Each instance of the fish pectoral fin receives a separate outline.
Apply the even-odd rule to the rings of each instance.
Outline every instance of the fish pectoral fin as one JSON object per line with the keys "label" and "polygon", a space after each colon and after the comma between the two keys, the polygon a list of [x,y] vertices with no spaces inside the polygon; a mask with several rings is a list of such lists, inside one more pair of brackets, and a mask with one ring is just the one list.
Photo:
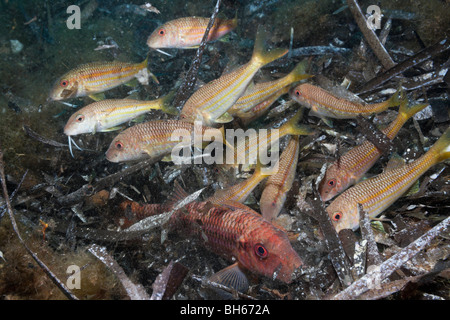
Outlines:
{"label": "fish pectoral fin", "polygon": [[227,112],[225,112],[225,113],[218,117],[215,121],[217,123],[228,123],[234,120],[233,116]]}
{"label": "fish pectoral fin", "polygon": [[172,161],[172,157],[169,153],[168,155],[165,155],[161,160],[161,161],[166,162],[170,162]]}
{"label": "fish pectoral fin", "polygon": [[169,196],[167,203],[168,206],[172,206],[178,203],[188,197],[189,195],[181,186],[177,180],[175,180],[174,185],[174,189],[173,193]]}
{"label": "fish pectoral fin", "polygon": [[237,262],[217,272],[210,277],[209,280],[225,286],[227,287],[243,293],[247,292],[249,288],[249,283],[247,278],[245,274],[241,269],[238,262]]}
{"label": "fish pectoral fin", "polygon": [[95,101],[105,100],[104,99],[106,98],[104,93],[91,93],[93,94],[89,94],[88,96]]}
{"label": "fish pectoral fin", "polygon": [[419,192],[420,188],[420,185],[419,178],[402,196],[402,197],[406,197],[411,196]]}
{"label": "fish pectoral fin", "polygon": [[384,170],[384,172],[386,172],[400,167],[404,166],[406,162],[401,156],[396,153],[394,153],[389,160]]}
{"label": "fish pectoral fin", "polygon": [[141,115],[132,119],[131,121],[134,123],[140,123],[145,121],[146,117],[146,115],[144,114],[142,115]]}
{"label": "fish pectoral fin", "polygon": [[134,78],[133,79],[125,83],[124,84],[124,85],[129,87],[133,87],[133,88],[137,86],[139,83],[138,79]]}
{"label": "fish pectoral fin", "polygon": [[98,132],[110,132],[120,130],[124,128],[124,126],[116,126],[108,128],[107,128],[97,131]]}

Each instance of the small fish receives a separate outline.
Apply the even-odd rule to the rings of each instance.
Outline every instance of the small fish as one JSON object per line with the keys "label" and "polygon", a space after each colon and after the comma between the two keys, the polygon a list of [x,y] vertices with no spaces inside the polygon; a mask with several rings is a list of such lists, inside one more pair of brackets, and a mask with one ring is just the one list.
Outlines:
{"label": "small fish", "polygon": [[351,229],[356,230],[359,226],[359,221],[358,204],[362,205],[364,210],[371,217],[375,217],[380,214],[410,189],[423,174],[434,165],[450,158],[450,127],[445,132],[427,152],[419,158],[409,163],[394,167],[386,168],[384,172],[372,178],[363,181],[348,189],[338,196],[326,209],[330,217],[337,232],[343,229]]}
{"label": "small fish", "polygon": [[366,116],[384,111],[391,107],[397,106],[406,96],[402,90],[400,89],[389,99],[384,102],[364,105],[338,97],[319,87],[308,83],[304,83],[297,86],[291,90],[290,95],[293,99],[305,107],[310,108],[313,114],[323,119],[327,124],[331,124],[327,120],[328,118],[343,119],[348,119],[355,118],[359,115]]}
{"label": "small fish", "polygon": [[141,83],[148,84],[148,78],[151,77],[157,83],[159,82],[154,75],[148,71],[148,56],[143,62],[135,64],[117,61],[107,62],[95,62],[81,65],[70,71],[57,80],[50,92],[49,100],[57,101],[79,97],[88,96],[95,100],[99,100],[100,94],[106,91],[136,79]]}
{"label": "small fish", "polygon": [[[188,49],[197,48],[200,44],[209,22],[210,18],[194,17],[184,17],[167,22],[152,32],[147,41],[148,46],[153,49],[169,48]],[[231,20],[227,20],[216,18],[213,26],[209,32],[207,41],[213,41],[222,37],[233,30],[237,25],[237,17]]]}
{"label": "small fish", "polygon": [[250,84],[246,91],[243,94],[227,112],[232,115],[245,113],[253,109],[252,108],[265,101],[271,96],[293,83],[312,77],[312,76],[305,73],[307,62],[308,61],[304,60],[299,63],[296,66],[288,75],[277,80],[254,84],[255,85]]}
{"label": "small fish", "polygon": [[[269,150],[278,140],[287,135],[310,135],[315,132],[307,125],[298,124],[298,122],[302,116],[303,110],[299,110],[290,120],[277,129],[268,130],[267,137],[265,138],[260,136],[260,134],[249,135],[248,140],[244,143],[238,141],[234,149],[235,161],[235,166],[241,165],[241,171],[249,171],[252,166],[257,163],[256,161],[259,153],[263,152],[265,150]],[[272,130],[278,130],[278,134],[272,134]]]}
{"label": "small fish", "polygon": [[[381,152],[369,141],[364,141],[362,144],[352,149],[342,156],[331,165],[327,169],[323,178],[319,184],[319,192],[323,202],[328,201],[346,189],[360,180],[364,175],[376,162],[381,157]],[[413,105],[404,100],[400,105],[398,116],[391,124],[382,131],[390,140],[394,139],[407,120],[415,114],[426,107],[428,104],[421,104]]]}
{"label": "small fish", "polygon": [[207,199],[209,201],[216,204],[220,204],[226,201],[233,201],[237,202],[242,203],[246,200],[251,193],[258,185],[261,181],[273,174],[271,170],[265,171],[261,170],[261,165],[259,161],[251,177],[241,182],[224,189],[217,190],[213,196]]}
{"label": "small fish", "polygon": [[254,76],[261,67],[285,55],[289,51],[286,49],[275,49],[265,52],[264,45],[265,33],[260,29],[258,29],[253,54],[251,60],[246,64],[206,84],[197,90],[186,102],[180,114],[181,119],[192,122],[199,120],[205,125],[211,126],[217,123],[231,122],[234,118],[227,112],[245,91]]}
{"label": "small fish", "polygon": [[[131,127],[123,131],[116,136],[111,143],[106,153],[106,159],[112,162],[117,162],[137,160],[141,160],[150,157],[156,157],[169,155],[175,147],[180,146],[186,141],[171,141],[172,136],[177,137],[181,135],[187,134],[189,138],[186,147],[194,143],[195,125],[188,122],[179,120],[157,120],[138,124]],[[198,130],[202,130],[198,134],[204,135],[205,133],[221,135],[224,138],[223,128],[217,129],[203,126]],[[174,135],[177,131],[181,134]]]}
{"label": "small fish", "polygon": [[73,114],[68,121],[64,128],[64,133],[69,136],[78,135],[78,134],[102,132],[115,130],[120,125],[152,110],[159,109],[166,113],[174,115],[177,114],[176,108],[171,108],[170,103],[174,95],[172,93],[155,100],[148,101],[129,99],[108,99],[95,102],[84,107]]}
{"label": "small fish", "polygon": [[248,125],[250,123],[254,120],[262,116],[268,112],[273,103],[279,99],[283,95],[289,92],[290,88],[288,85],[273,94],[263,101],[252,108],[248,111],[244,113],[239,112],[235,116],[239,118],[244,126]]}
{"label": "small fish", "polygon": [[276,218],[280,212],[283,206],[287,196],[287,194],[291,188],[295,177],[299,154],[299,136],[291,136],[287,146],[280,157],[278,169],[278,172],[271,176],[266,182],[260,201],[260,210],[263,217],[270,222]]}
{"label": "small fish", "polygon": [[147,217],[157,215],[170,210],[170,209],[167,205],[157,203],[153,204],[140,204],[140,203],[128,200],[126,200],[119,204],[119,216],[115,219],[117,224],[123,229],[125,229],[129,227],[133,224]]}

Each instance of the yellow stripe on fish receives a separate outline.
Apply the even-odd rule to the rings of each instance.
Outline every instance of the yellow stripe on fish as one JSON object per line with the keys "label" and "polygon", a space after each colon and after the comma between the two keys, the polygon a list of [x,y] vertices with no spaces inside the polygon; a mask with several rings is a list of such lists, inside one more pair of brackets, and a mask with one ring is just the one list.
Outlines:
{"label": "yellow stripe on fish", "polygon": [[169,94],[156,100],[147,101],[130,99],[107,99],[92,103],[75,112],[69,119],[64,129],[64,133],[69,136],[87,133],[93,133],[105,131],[111,131],[112,128],[131,120],[154,109],[162,110],[164,112],[173,115],[178,113],[176,109],[169,106],[174,94]]}
{"label": "yellow stripe on fish", "polygon": [[290,94],[293,99],[305,107],[310,108],[313,114],[324,119],[328,118],[345,119],[355,118],[359,115],[366,116],[384,111],[389,108],[399,105],[406,97],[400,88],[390,99],[380,103],[366,104],[361,104],[338,97],[319,87],[308,83],[304,83],[299,85],[292,89]]}
{"label": "yellow stripe on fish", "polygon": [[95,62],[81,65],[65,74],[56,81],[50,92],[49,100],[62,100],[79,97],[88,96],[92,97],[96,94],[109,90],[126,83],[134,79],[138,79],[142,83],[147,84],[150,76],[158,84],[156,77],[147,70],[148,62],[148,56],[143,62],[135,64],[117,61],[107,62]]}
{"label": "yellow stripe on fish", "polygon": [[248,63],[206,84],[196,91],[186,102],[181,112],[181,119],[192,122],[199,120],[205,125],[211,126],[218,122],[230,122],[232,118],[227,112],[245,91],[247,87],[258,70],[265,65],[281,57],[289,51],[285,49],[275,49],[268,51],[264,51],[264,33],[259,29],[257,34],[252,58]]}
{"label": "yellow stripe on fish", "polygon": [[298,122],[302,116],[303,110],[299,110],[291,119],[280,127],[281,128],[267,130],[267,136],[261,136],[260,132],[252,134],[253,131],[247,130],[247,134],[244,141],[237,141],[237,144],[234,149],[234,163],[228,159],[228,153],[227,156],[227,163],[226,167],[232,166],[233,167],[241,166],[241,171],[249,171],[251,167],[257,163],[258,155],[268,151],[278,140],[287,135],[310,135],[315,132],[307,125],[298,124]]}
{"label": "yellow stripe on fish", "polygon": [[291,136],[288,144],[281,156],[278,165],[278,171],[269,178],[266,183],[260,200],[260,210],[262,215],[266,220],[271,221],[277,217],[281,210],[285,202],[288,193],[292,186],[295,176],[299,154],[299,136]]}
{"label": "yellow stripe on fish", "polygon": [[[168,155],[173,151],[175,147],[192,145],[194,142],[195,125],[185,121],[177,120],[156,120],[135,125],[123,131],[116,136],[111,143],[106,153],[107,160],[114,162],[141,160],[150,157],[156,157]],[[206,133],[216,136],[224,137],[223,128],[219,129],[202,126],[199,129],[202,136]],[[188,138],[187,140],[177,140],[171,138],[178,138],[181,136]]]}
{"label": "yellow stripe on fish", "polygon": [[[198,47],[200,44],[209,22],[210,18],[196,17],[184,17],[167,22],[158,28],[154,30],[147,40],[147,44],[151,49],[168,48],[189,49]],[[216,40],[222,37],[234,29],[237,25],[237,18],[229,20],[216,18],[215,22],[208,35],[207,42]]]}
{"label": "yellow stripe on fish", "polygon": [[312,77],[311,75],[305,74],[306,70],[307,62],[308,61],[304,60],[299,63],[296,66],[288,75],[277,80],[259,83],[249,86],[243,94],[228,111],[229,114],[233,115],[247,112],[257,105],[268,99],[272,95],[295,82],[297,82]]}
{"label": "yellow stripe on fish", "polygon": [[241,182],[224,189],[217,190],[213,196],[206,200],[216,204],[221,204],[227,201],[235,201],[241,203],[243,203],[262,180],[272,175],[273,171],[269,170],[262,170],[260,162],[258,162],[256,166],[255,170],[251,177]]}
{"label": "yellow stripe on fish", "polygon": [[372,178],[365,180],[346,190],[333,201],[326,209],[332,221],[337,232],[343,229],[351,229],[356,230],[359,226],[359,221],[358,204],[360,204],[370,217],[375,217],[381,213],[411,188],[412,185],[429,169],[438,163],[450,158],[450,128],[448,128],[435,144],[422,156],[414,161],[398,167],[387,169],[382,173]]}
{"label": "yellow stripe on fish", "polygon": [[[381,155],[380,151],[369,141],[364,141],[362,144],[352,149],[338,159],[331,165],[327,169],[323,178],[319,184],[319,192],[323,201],[328,201],[361,179],[366,172],[374,165]],[[394,139],[407,120],[415,114],[427,106],[427,104],[422,104],[412,105],[408,104],[407,100],[403,100],[400,106],[398,115],[392,123],[382,131],[390,140]]]}

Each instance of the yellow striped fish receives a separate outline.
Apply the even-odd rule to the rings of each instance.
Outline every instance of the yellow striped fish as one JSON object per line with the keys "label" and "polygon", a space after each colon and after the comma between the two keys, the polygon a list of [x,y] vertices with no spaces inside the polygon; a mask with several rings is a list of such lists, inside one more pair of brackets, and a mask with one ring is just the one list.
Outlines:
{"label": "yellow striped fish", "polygon": [[[156,120],[135,125],[123,131],[116,136],[111,143],[106,153],[106,159],[112,162],[116,162],[140,160],[150,157],[156,157],[169,155],[173,151],[175,147],[185,146],[189,146],[194,143],[195,125],[185,121],[177,120]],[[208,133],[214,136],[215,133],[224,137],[223,128],[218,129],[202,126],[198,134],[204,135]],[[171,139],[181,135],[189,139],[178,141]]]}
{"label": "yellow striped fish", "polygon": [[288,144],[286,148],[283,152],[279,160],[278,171],[267,180],[260,201],[260,210],[262,215],[266,220],[271,221],[277,217],[281,210],[285,202],[288,193],[292,186],[295,176],[299,154],[299,136],[291,136]]}
{"label": "yellow striped fish", "polygon": [[159,82],[154,75],[148,71],[148,56],[143,62],[135,64],[117,61],[107,62],[96,62],[84,64],[79,66],[65,74],[56,81],[50,92],[49,100],[63,100],[78,97],[89,96],[95,100],[99,100],[98,94],[114,88],[135,79],[144,84],[148,84],[149,76],[157,83]]}
{"label": "yellow striped fish", "polygon": [[[268,130],[266,136],[261,136],[260,132],[251,133],[250,129],[246,131],[249,133],[247,137],[245,137],[245,141],[237,141],[234,150],[234,163],[231,167],[236,167],[242,164],[241,171],[249,171],[251,167],[257,163],[258,155],[270,149],[278,140],[287,135],[312,135],[314,132],[309,126],[298,124],[298,122],[302,116],[303,110],[299,110],[291,119],[280,127],[280,128]],[[233,161],[228,160],[229,156],[227,152],[227,168]]]}
{"label": "yellow striped fish", "polygon": [[217,123],[231,122],[233,119],[227,112],[245,91],[247,87],[258,70],[265,65],[285,55],[289,51],[286,49],[274,49],[269,51],[265,51],[264,46],[265,34],[259,29],[256,37],[254,50],[251,60],[246,64],[206,84],[196,91],[186,102],[181,112],[181,119],[191,122],[198,120],[201,121],[204,125],[211,126]]}
{"label": "yellow striped fish", "polygon": [[[165,23],[161,26],[154,30],[147,40],[147,45],[153,49],[167,48],[188,49],[197,48],[201,42],[209,22],[210,18],[196,17],[183,17]],[[215,22],[209,32],[207,41],[210,42],[218,39],[230,32],[237,26],[237,18],[230,20],[216,18]]]}
{"label": "yellow striped fish", "polygon": [[311,113],[321,118],[328,124],[327,118],[345,119],[356,118],[358,115],[367,116],[384,111],[391,107],[399,105],[401,101],[405,99],[405,96],[400,88],[390,99],[380,103],[366,104],[361,104],[338,97],[319,87],[308,83],[304,83],[297,86],[292,89],[290,95],[297,102],[306,107],[311,109]]}
{"label": "yellow striped fish", "polygon": [[411,188],[418,179],[429,169],[438,163],[450,158],[450,128],[448,128],[435,144],[422,156],[414,161],[394,168],[388,168],[382,173],[377,176],[363,181],[345,191],[334,200],[326,209],[332,221],[337,232],[343,229],[351,229],[356,230],[359,226],[359,221],[358,204],[362,205],[364,210],[371,217],[375,217],[381,213]]}
{"label": "yellow striped fish", "polygon": [[288,85],[273,94],[263,101],[252,108],[248,111],[244,113],[237,113],[235,116],[239,118],[244,126],[248,125],[250,123],[254,120],[262,116],[268,112],[272,104],[276,101],[283,95],[289,92],[290,88]]}
{"label": "yellow striped fish", "polygon": [[[374,165],[381,155],[380,151],[369,141],[365,141],[360,145],[352,149],[342,156],[331,165],[327,169],[323,178],[319,184],[319,192],[323,201],[328,201],[361,179],[366,172]],[[408,104],[407,100],[403,100],[400,106],[397,118],[387,127],[382,131],[390,140],[394,139],[407,120],[415,114],[427,106],[427,104],[422,104],[412,105]]]}
{"label": "yellow striped fish", "polygon": [[174,94],[169,94],[158,99],[149,101],[129,99],[108,99],[95,102],[84,107],[73,114],[69,119],[64,128],[64,133],[69,136],[87,133],[92,133],[116,130],[118,126],[139,116],[146,113],[150,110],[161,110],[166,113],[174,115],[177,114],[177,109],[169,106]]}
{"label": "yellow striped fish", "polygon": [[250,111],[252,108],[261,103],[277,92],[295,82],[312,77],[311,75],[305,74],[306,71],[307,61],[303,60],[302,62],[298,63],[296,67],[286,76],[276,80],[254,84],[253,86],[251,83],[244,93],[228,111],[229,114],[236,115]]}
{"label": "yellow striped fish", "polygon": [[241,182],[224,189],[220,189],[216,191],[214,195],[206,200],[216,204],[221,204],[225,201],[233,201],[243,203],[262,180],[270,176],[273,172],[269,170],[261,170],[261,164],[258,162],[255,168],[255,170],[251,177]]}

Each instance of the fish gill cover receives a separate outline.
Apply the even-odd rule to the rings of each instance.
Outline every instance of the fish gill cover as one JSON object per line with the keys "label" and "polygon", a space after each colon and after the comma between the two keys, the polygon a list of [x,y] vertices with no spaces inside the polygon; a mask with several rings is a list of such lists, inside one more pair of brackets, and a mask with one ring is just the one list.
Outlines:
{"label": "fish gill cover", "polygon": [[[166,1],[48,0],[0,1],[0,177],[3,185],[0,200],[0,299],[167,299],[180,300],[219,299],[295,300],[316,299],[450,299],[448,266],[449,178],[448,156],[450,3],[438,0],[400,1],[265,0],[261,1]],[[354,186],[411,163],[432,149],[440,137],[439,150],[430,166],[403,195],[392,191],[376,195],[364,190],[365,199],[395,197],[395,201],[373,217],[358,202],[353,205],[356,224],[337,233],[334,226],[346,212],[326,213],[333,200],[321,201],[318,185],[338,183],[334,178],[322,181],[330,164],[339,170],[348,170],[347,153],[364,143],[371,143],[370,152],[377,153],[362,177],[345,171]],[[179,121],[184,102],[202,87],[214,87],[203,100],[217,99],[229,108],[207,125],[216,133],[235,132],[234,139],[205,142],[192,129],[187,136],[193,139],[181,147],[189,154],[187,163],[177,164],[161,131],[130,136],[121,141],[129,128]],[[290,177],[277,180],[277,192],[284,192],[282,206],[270,222],[261,217],[260,204],[271,207],[270,198],[262,199],[269,175],[256,179],[251,176],[263,160],[279,159],[292,137],[298,137],[299,147]],[[233,149],[261,151],[252,165],[216,160]],[[140,161],[110,162],[105,155],[109,147],[124,151],[129,142]],[[208,199],[239,184],[245,187],[235,202],[214,203]],[[141,112],[122,100],[151,101],[164,97],[164,105]],[[304,83],[321,88],[318,97],[297,97],[295,88]],[[63,133],[68,120],[93,124],[81,134]],[[99,119],[99,111],[79,112],[96,101],[113,101]],[[275,81],[293,73],[302,64],[302,75],[274,90]],[[242,96],[246,97],[245,111],[237,112],[231,105]],[[351,117],[340,117],[339,106],[354,106]],[[415,112],[400,122],[398,111],[406,106]],[[360,116],[370,103],[389,106]],[[263,139],[263,133],[285,132],[271,142]],[[194,127],[195,122],[179,124],[177,128]],[[251,143],[243,149],[236,145],[243,141]],[[401,91],[403,100],[391,98]],[[357,159],[370,159],[369,151]],[[55,87],[59,99],[51,98]],[[399,175],[396,181],[412,178]]]}

